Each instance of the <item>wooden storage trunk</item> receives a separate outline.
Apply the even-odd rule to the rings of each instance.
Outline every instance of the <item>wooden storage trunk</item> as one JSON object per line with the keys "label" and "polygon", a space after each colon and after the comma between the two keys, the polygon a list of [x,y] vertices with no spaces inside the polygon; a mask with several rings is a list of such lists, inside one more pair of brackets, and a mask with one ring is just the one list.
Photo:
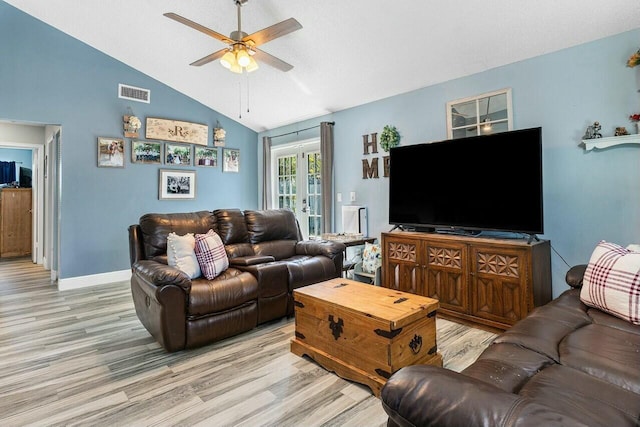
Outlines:
{"label": "wooden storage trunk", "polygon": [[344,378],[365,384],[378,396],[381,388],[392,373],[407,365],[420,364],[442,365],[442,356],[437,352],[435,323],[438,300],[403,292],[369,285],[347,279],[337,278],[328,281],[294,290],[295,318],[295,337],[291,343],[291,352],[301,356],[306,354],[322,366]]}

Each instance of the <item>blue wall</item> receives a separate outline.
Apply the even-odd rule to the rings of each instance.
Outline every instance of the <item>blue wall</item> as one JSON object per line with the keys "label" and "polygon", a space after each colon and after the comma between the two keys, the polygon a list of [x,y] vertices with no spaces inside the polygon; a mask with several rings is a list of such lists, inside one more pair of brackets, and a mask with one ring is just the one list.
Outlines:
{"label": "blue wall", "polygon": [[24,167],[30,169],[32,168],[32,149],[22,149],[0,148],[0,161],[8,162],[12,161],[16,162],[16,181],[19,180],[19,171],[20,167]]}
{"label": "blue wall", "polygon": [[[587,125],[596,120],[601,121],[604,136],[612,136],[616,125],[633,129],[627,118],[632,113],[640,112],[640,67],[626,68],[626,60],[640,45],[640,29],[611,37],[451,81],[265,132],[258,135],[276,135],[315,125],[322,121],[335,121],[335,191],[343,193],[343,201],[348,199],[349,192],[357,191],[357,204],[368,205],[369,221],[369,234],[379,237],[380,233],[390,229],[388,222],[388,180],[383,178],[362,180],[362,135],[381,131],[385,124],[396,125],[402,136],[402,145],[446,139],[445,102],[509,87],[513,90],[514,129],[543,126],[543,157],[545,233],[542,237],[550,239],[553,246],[570,264],[586,263],[596,243],[603,239],[626,245],[640,240],[640,146],[620,146],[598,152],[586,152],[578,145]],[[554,252],[552,258],[554,297],[565,290],[564,275],[568,268]],[[341,231],[341,203],[335,203],[335,231]],[[274,139],[274,145],[295,140],[295,136]],[[317,135],[317,131],[309,131],[296,138],[301,140]],[[440,183],[419,183],[424,187],[447,184],[445,179]]]}
{"label": "blue wall", "polygon": [[[64,278],[129,269],[127,230],[142,214],[150,212],[176,212],[235,207],[249,209],[257,207],[257,133],[162,84],[157,81],[0,1],[0,118],[62,125],[62,181],[60,275]],[[122,118],[130,105],[138,117],[160,117],[209,124],[209,145],[212,145],[212,131],[217,119],[227,131],[226,146],[241,149],[240,173],[222,173],[221,168],[183,168],[197,171],[197,196],[195,201],[158,201],[158,165],[130,164],[130,140],[125,143],[125,169],[97,168],[97,137],[123,137]],[[116,97],[119,82],[151,90],[151,104],[126,101]]]}

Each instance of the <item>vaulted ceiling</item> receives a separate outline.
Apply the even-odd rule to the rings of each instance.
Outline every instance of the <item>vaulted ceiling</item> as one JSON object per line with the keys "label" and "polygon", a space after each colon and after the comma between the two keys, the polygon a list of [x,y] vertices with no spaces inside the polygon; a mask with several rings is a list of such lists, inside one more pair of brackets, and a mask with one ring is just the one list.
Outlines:
{"label": "vaulted ceiling", "polygon": [[384,98],[587,42],[640,27],[640,3],[636,0],[493,0],[481,2],[472,0],[250,0],[242,7],[242,30],[251,33],[294,16],[304,28],[260,46],[263,50],[293,65],[293,71],[283,72],[263,64],[252,74],[236,75],[222,67],[217,60],[201,67],[189,66],[192,62],[224,47],[224,43],[162,16],[167,12],[173,12],[228,36],[237,26],[235,0],[196,0],[182,1],[160,0],[4,0],[10,4],[257,131],[265,130]]}

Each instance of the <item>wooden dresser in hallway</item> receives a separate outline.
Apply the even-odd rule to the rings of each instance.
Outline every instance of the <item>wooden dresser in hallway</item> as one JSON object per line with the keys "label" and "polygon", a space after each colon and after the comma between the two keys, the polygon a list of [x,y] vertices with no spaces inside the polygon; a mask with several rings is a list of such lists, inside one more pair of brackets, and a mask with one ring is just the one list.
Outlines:
{"label": "wooden dresser in hallway", "polygon": [[0,258],[30,255],[32,246],[32,190],[29,188],[4,188],[0,190]]}

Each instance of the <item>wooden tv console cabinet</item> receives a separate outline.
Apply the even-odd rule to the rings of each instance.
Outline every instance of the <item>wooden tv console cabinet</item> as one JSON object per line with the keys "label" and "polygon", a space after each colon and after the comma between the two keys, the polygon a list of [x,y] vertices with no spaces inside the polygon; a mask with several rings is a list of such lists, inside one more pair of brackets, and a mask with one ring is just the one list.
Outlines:
{"label": "wooden tv console cabinet", "polygon": [[544,305],[551,300],[550,242],[543,240],[528,244],[526,240],[471,237],[429,233],[399,231],[382,234],[382,286],[437,299],[440,303],[438,314],[505,330],[523,318],[536,306]]}

